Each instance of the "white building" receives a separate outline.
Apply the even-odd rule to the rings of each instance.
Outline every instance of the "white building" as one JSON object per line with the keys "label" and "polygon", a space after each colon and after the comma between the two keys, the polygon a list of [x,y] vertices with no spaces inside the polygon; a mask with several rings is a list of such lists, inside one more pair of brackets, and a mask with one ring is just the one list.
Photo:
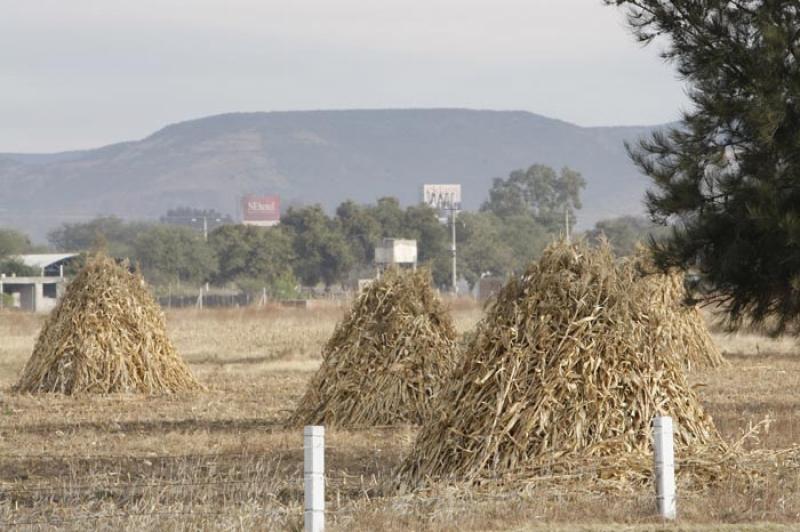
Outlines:
{"label": "white building", "polygon": [[[46,313],[54,308],[58,299],[62,294],[67,281],[63,275],[64,268],[69,261],[78,256],[74,253],[63,253],[61,254],[37,254],[21,255],[14,257],[28,267],[36,269],[40,275],[36,276],[24,276],[8,275],[0,270],[0,294],[11,295],[12,307],[32,312]],[[4,304],[0,297],[0,307]]]}
{"label": "white building", "polygon": [[379,268],[394,265],[407,265],[416,268],[417,262],[417,241],[415,240],[384,238],[381,244],[375,248],[375,252],[374,259]]}

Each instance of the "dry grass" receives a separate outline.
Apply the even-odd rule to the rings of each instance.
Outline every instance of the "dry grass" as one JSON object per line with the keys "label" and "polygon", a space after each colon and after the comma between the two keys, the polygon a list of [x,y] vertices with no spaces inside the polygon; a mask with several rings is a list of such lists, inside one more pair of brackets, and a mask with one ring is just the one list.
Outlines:
{"label": "dry grass", "polygon": [[800,347],[797,338],[787,336],[771,337],[749,332],[743,332],[731,333],[719,332],[715,334],[715,342],[726,356],[735,355],[742,356],[759,355],[792,355],[798,353]]}
{"label": "dry grass", "polygon": [[[10,522],[50,522],[53,526],[25,525],[21,529],[184,530],[191,529],[302,530],[302,432],[281,427],[319,364],[321,349],[342,311],[265,310],[175,311],[167,314],[169,333],[208,392],[160,397],[110,396],[106,397],[18,396],[9,393],[32,349],[42,319],[22,314],[0,312],[0,529]],[[328,500],[332,530],[661,530],[649,488],[627,497],[547,486],[526,492],[498,489],[490,492],[458,487],[399,497],[389,489],[393,473],[417,433],[412,427],[354,431],[330,430],[327,438]],[[712,415],[724,439],[739,438],[749,425],[770,415],[775,421],[753,449],[781,449],[800,442],[800,359],[792,341],[715,336],[731,366],[690,375],[705,409]],[[800,521],[800,481],[797,467],[768,471],[763,483],[723,485],[695,493],[681,493],[680,523],[669,530],[790,530]],[[460,306],[453,318],[461,334],[479,319],[479,309]],[[750,349],[757,341],[760,354]]]}
{"label": "dry grass", "polygon": [[343,312],[344,306],[311,311],[270,307],[265,309],[246,308],[214,310],[174,310],[167,312],[169,334],[182,356],[191,364],[197,366],[221,366],[241,364],[257,364],[282,360],[321,360],[321,348],[331,335]]}

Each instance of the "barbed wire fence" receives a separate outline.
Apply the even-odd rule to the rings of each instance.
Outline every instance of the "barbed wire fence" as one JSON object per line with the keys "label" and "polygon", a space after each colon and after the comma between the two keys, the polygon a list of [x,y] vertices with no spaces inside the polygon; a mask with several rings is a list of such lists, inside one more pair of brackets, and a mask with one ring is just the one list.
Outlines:
{"label": "barbed wire fence", "polygon": [[[156,474],[171,475],[201,475],[178,480],[113,481],[105,476],[96,480],[84,479],[77,483],[69,478],[62,481],[38,483],[0,481],[0,529],[27,527],[61,527],[86,521],[129,521],[134,518],[163,519],[239,519],[243,517],[263,523],[284,523],[290,518],[302,519],[304,484],[302,463],[286,459],[287,455],[303,453],[304,447],[285,447],[261,457],[253,453],[226,453],[204,457],[209,460],[224,458],[226,465],[211,468],[205,472],[199,472],[195,464],[187,463],[171,469],[164,468]],[[351,474],[344,471],[328,471],[325,484],[340,498],[341,489],[353,495],[375,490],[379,483],[378,478]],[[107,461],[108,455],[92,456],[78,456],[82,462]],[[149,463],[180,458],[173,455],[159,457],[147,456]],[[103,472],[113,476],[120,472],[113,470]],[[97,507],[95,511],[84,511],[92,505]],[[326,451],[335,450],[333,446],[326,446]],[[113,511],[108,511],[107,506],[114,506]],[[137,509],[146,504],[147,510]]]}
{"label": "barbed wire fence", "polygon": [[[304,465],[292,455],[305,451],[306,447],[289,446],[271,452],[269,456],[253,452],[243,453],[208,454],[207,459],[225,458],[228,462],[224,465],[203,470],[192,463],[181,463],[179,468],[163,469],[158,474],[187,474],[183,479],[111,481],[107,478],[72,480],[68,478],[60,482],[30,483],[24,481],[0,482],[0,529],[27,527],[65,527],[91,521],[98,522],[129,523],[133,520],[191,520],[206,523],[235,520],[278,526],[303,519]],[[519,487],[498,489],[449,489],[404,493],[398,486],[392,472],[397,464],[386,464],[382,472],[367,467],[371,474],[357,474],[328,469],[325,473],[326,502],[330,516],[339,521],[347,520],[366,503],[385,504],[413,512],[421,509],[433,516],[469,510],[477,503],[527,503],[535,499],[541,503],[549,498],[558,503],[565,494],[632,504],[639,508],[656,508],[652,482],[655,475],[643,455],[642,460],[628,472],[638,477],[637,488],[629,491],[594,489],[591,479],[602,479],[632,464],[586,465],[555,461],[543,464],[529,472],[529,489]],[[741,464],[747,468],[774,464],[775,455],[752,455]],[[683,487],[675,496],[678,502],[700,497],[702,490],[692,491]],[[677,461],[678,469],[685,471],[702,466],[685,461]],[[561,482],[565,489],[552,491],[540,488],[547,485],[558,486]],[[325,453],[346,448],[324,445]],[[175,455],[149,458],[175,460]],[[800,463],[791,462],[789,466],[800,470]],[[100,471],[106,475],[116,475],[118,471]],[[80,460],[91,461],[93,456],[80,456]],[[108,460],[108,455],[103,455],[97,459]]]}
{"label": "barbed wire fence", "polygon": [[[221,519],[234,517],[243,504],[248,519],[262,519],[272,523],[283,522],[292,517],[298,518],[302,515],[303,477],[302,467],[299,463],[285,464],[275,460],[251,478],[232,479],[228,478],[121,482],[97,481],[30,484],[0,482],[0,502],[19,508],[20,503],[28,505],[28,516],[0,518],[0,528],[47,526],[59,527],[86,521],[129,521],[134,518],[163,519]],[[342,512],[349,515],[360,502],[391,497],[394,505],[413,504],[422,500],[429,504],[445,503],[450,510],[469,507],[476,500],[502,502],[524,499],[532,495],[523,491],[472,494],[468,491],[457,492],[446,496],[429,494],[421,496],[412,494],[398,496],[394,491],[394,479],[372,475],[351,474],[344,471],[327,471],[325,479],[331,513]],[[578,478],[598,474],[613,467],[579,467],[561,476]],[[44,515],[37,515],[33,505],[54,502],[63,505],[52,510],[44,509]],[[619,494],[614,497],[634,500],[653,499],[639,494]],[[101,506],[95,512],[71,513],[71,509],[81,510],[90,503]],[[225,455],[226,459],[253,460],[253,454]],[[121,503],[114,511],[102,510],[102,503],[108,501]],[[214,506],[214,499],[220,499],[226,511],[210,511]],[[301,452],[302,446],[280,449],[282,454]],[[151,507],[146,511],[135,508],[144,500]],[[214,474],[231,475],[231,471],[219,471]],[[337,447],[325,446],[328,453]]]}
{"label": "barbed wire fence", "polygon": [[[14,488],[0,487],[0,501],[15,501],[19,496],[36,495],[36,502],[55,501],[72,505],[67,509],[60,507],[53,511],[46,510],[39,515],[31,508],[33,515],[0,519],[0,529],[47,526],[58,527],[92,521],[126,522],[136,518],[173,520],[183,518],[195,520],[220,520],[243,517],[273,524],[285,523],[292,518],[298,520],[302,517],[303,478],[300,470],[281,483],[281,487],[271,486],[257,487],[264,483],[264,479],[69,485],[62,486],[42,485]],[[343,473],[326,475],[326,489],[329,493],[326,503],[332,516],[341,511],[340,519],[347,519],[365,503],[385,501],[390,498],[393,507],[407,506],[409,510],[418,509],[421,504],[433,512],[442,511],[452,512],[470,509],[476,501],[508,503],[526,501],[533,497],[541,499],[542,495],[522,491],[472,494],[468,491],[453,492],[447,495],[423,494],[400,495],[385,492],[386,482],[376,478]],[[158,493],[158,500],[148,500],[148,510],[121,507],[111,511],[100,508],[95,512],[80,512],[89,500],[101,503],[115,492],[122,498],[136,503],[147,489]],[[209,496],[225,495],[225,487],[250,486],[249,497],[236,501],[229,498],[223,501],[224,510],[209,511]],[[205,490],[195,501],[191,490],[176,495],[175,499],[188,499],[182,503],[170,499],[165,492],[197,487],[212,488],[212,494]],[[652,495],[618,493],[613,497],[645,504],[652,499]],[[343,499],[341,496],[341,487],[352,486]],[[583,474],[597,474],[598,467]],[[69,512],[73,508],[79,512]]]}

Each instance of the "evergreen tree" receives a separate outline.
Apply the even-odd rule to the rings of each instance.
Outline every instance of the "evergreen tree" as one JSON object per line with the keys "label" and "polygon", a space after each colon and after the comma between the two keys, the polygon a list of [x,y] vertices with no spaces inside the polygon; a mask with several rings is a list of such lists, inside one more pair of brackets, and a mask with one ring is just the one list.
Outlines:
{"label": "evergreen tree", "polygon": [[795,0],[603,0],[608,4],[625,7],[633,34],[644,44],[657,39],[665,44],[664,58],[676,65],[679,75],[687,81],[692,104],[679,125],[655,134],[629,150],[635,162],[653,181],[656,188],[647,195],[647,204],[653,219],[673,226],[672,236],[654,247],[659,265],[698,266],[734,321],[746,316],[759,321],[771,314],[779,317],[779,329],[800,317],[800,65],[800,4]]}

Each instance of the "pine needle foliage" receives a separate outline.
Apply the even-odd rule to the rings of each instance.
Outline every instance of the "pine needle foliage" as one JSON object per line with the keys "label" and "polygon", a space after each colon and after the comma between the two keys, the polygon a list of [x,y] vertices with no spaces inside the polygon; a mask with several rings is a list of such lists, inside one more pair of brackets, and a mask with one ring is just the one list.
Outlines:
{"label": "pine needle foliage", "polygon": [[776,334],[800,318],[800,37],[800,4],[795,0],[604,0],[626,9],[630,26],[638,40],[647,44],[656,39],[665,46],[663,54],[687,83],[691,105],[678,125],[659,132],[629,149],[635,163],[652,179],[654,187],[646,199],[652,218],[673,227],[672,235],[654,247],[659,267],[699,267],[714,290],[710,296],[726,310],[734,326],[744,320],[759,323],[772,316]]}

